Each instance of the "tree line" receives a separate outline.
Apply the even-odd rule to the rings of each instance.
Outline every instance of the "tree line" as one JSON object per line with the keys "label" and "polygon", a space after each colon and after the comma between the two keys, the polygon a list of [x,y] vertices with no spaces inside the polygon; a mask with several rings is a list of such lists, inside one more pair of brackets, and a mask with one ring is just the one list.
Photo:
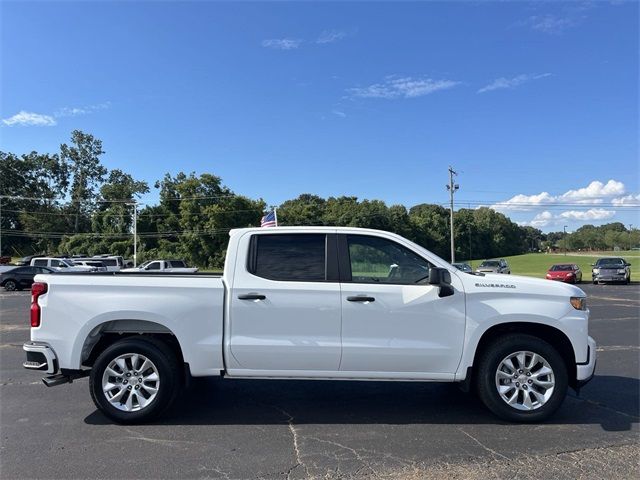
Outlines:
{"label": "tree line", "polygon": [[[105,154],[100,140],[89,134],[77,130],[72,132],[70,142],[62,144],[58,153],[31,153],[19,155],[0,151],[0,179],[2,242],[2,255],[20,256],[33,253],[66,254],[96,254],[109,253],[131,258],[133,251],[132,234],[134,207],[137,213],[138,261],[157,258],[181,258],[193,265],[206,268],[222,266],[230,228],[258,226],[267,208],[265,201],[236,194],[213,174],[167,173],[152,186],[119,169],[108,170],[100,159]],[[333,225],[381,229],[399,233],[445,258],[449,258],[449,210],[439,205],[424,203],[408,208],[402,205],[388,205],[380,200],[361,200],[352,196],[323,198],[310,194],[303,194],[277,206],[279,225]],[[555,245],[559,240],[574,245],[572,238],[580,232],[574,243],[595,248],[614,243],[612,235],[626,232],[624,225],[618,224],[611,228],[586,226],[565,238],[556,233],[546,234],[535,228],[519,226],[504,215],[489,208],[456,210],[454,222],[457,259],[507,256],[544,248],[545,242]],[[159,192],[159,202],[154,205],[135,205],[152,187]]]}

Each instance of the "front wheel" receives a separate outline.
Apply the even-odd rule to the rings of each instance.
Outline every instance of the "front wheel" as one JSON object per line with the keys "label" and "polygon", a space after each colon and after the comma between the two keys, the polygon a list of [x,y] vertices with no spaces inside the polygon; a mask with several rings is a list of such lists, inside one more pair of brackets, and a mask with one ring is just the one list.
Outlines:
{"label": "front wheel", "polygon": [[90,393],[95,404],[106,416],[119,423],[139,423],[148,421],[165,411],[173,401],[181,384],[179,370],[176,357],[165,343],[149,338],[127,338],[113,344],[98,356],[90,374]]}
{"label": "front wheel", "polygon": [[551,416],[561,405],[566,395],[568,384],[567,368],[561,355],[548,343],[534,336],[522,334],[514,334],[502,336],[486,348],[480,357],[476,382],[478,393],[484,404],[495,414],[504,420],[518,422],[539,422]]}
{"label": "front wheel", "polygon": [[11,280],[7,280],[4,285],[5,290],[8,291],[16,291],[17,289],[17,284],[15,281]]}

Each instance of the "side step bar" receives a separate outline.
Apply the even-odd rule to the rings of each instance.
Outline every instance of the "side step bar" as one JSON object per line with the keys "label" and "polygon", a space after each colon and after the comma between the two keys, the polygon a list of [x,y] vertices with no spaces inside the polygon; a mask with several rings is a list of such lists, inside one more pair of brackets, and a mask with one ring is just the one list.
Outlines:
{"label": "side step bar", "polygon": [[58,386],[59,385],[73,382],[73,380],[89,376],[91,370],[79,370],[69,373],[65,374],[61,373],[49,376],[42,378],[43,383],[48,387]]}

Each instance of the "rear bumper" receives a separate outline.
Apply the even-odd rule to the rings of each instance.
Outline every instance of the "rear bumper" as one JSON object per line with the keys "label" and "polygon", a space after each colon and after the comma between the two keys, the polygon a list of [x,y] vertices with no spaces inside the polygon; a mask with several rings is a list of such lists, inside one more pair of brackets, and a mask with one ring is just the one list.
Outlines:
{"label": "rear bumper", "polygon": [[40,342],[28,342],[23,344],[23,349],[26,353],[26,361],[22,363],[25,369],[43,371],[50,374],[56,373],[58,370],[58,361],[55,353],[51,347],[48,344]]}
{"label": "rear bumper", "polygon": [[587,362],[576,365],[576,382],[579,388],[591,380],[595,374],[596,360],[597,362],[596,342],[592,337],[588,337],[588,355]]}

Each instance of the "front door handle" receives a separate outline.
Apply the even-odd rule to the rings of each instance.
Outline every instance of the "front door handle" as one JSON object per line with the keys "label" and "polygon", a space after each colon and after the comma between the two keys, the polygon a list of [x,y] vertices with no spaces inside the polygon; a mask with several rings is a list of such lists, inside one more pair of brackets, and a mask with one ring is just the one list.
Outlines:
{"label": "front door handle", "polygon": [[260,294],[240,294],[242,295],[238,295],[238,299],[243,300],[265,300],[267,296]]}
{"label": "front door handle", "polygon": [[369,296],[365,296],[359,295],[357,296],[349,296],[347,297],[347,301],[354,302],[374,302],[376,298]]}

